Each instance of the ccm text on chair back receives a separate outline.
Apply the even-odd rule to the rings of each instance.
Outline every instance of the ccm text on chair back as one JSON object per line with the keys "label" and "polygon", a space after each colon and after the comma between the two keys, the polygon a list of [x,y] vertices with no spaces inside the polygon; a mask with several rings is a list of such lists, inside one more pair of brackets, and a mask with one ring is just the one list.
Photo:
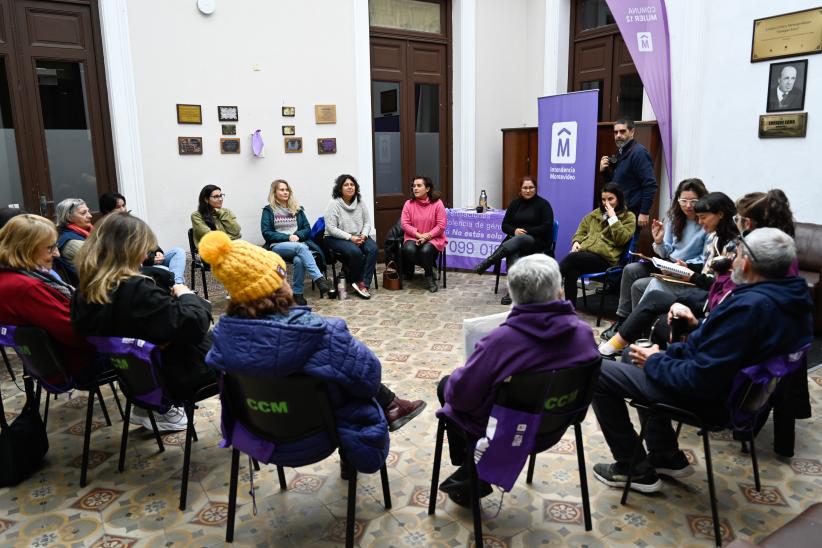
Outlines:
{"label": "ccm text on chair back", "polygon": [[113,369],[118,378],[121,388],[129,400],[135,401],[141,405],[155,408],[164,407],[163,392],[156,369],[160,359],[159,350],[154,344],[139,339],[118,337],[91,336],[86,339],[102,354],[108,356]]}
{"label": "ccm text on chair back", "polygon": [[241,424],[256,436],[278,443],[288,443],[325,431],[333,434],[333,445],[338,445],[333,415],[323,381],[304,375],[296,375],[285,377],[259,377],[227,372],[223,378],[223,389],[232,413]]}

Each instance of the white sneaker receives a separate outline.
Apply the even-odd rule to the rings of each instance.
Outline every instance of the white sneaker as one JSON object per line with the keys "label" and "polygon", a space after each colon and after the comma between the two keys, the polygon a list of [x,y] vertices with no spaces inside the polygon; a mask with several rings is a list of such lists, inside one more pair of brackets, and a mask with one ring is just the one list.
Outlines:
{"label": "white sneaker", "polygon": [[617,356],[621,351],[615,348],[608,340],[599,344],[598,350],[601,356],[605,358],[613,358]]}
{"label": "white sneaker", "polygon": [[[162,432],[171,432],[185,430],[188,423],[187,418],[183,409],[176,407],[171,407],[167,413],[163,414],[155,413],[154,415],[158,430]],[[142,426],[148,430],[152,429],[151,422],[146,411],[139,408],[133,407],[130,418],[130,423],[136,425]]]}
{"label": "white sneaker", "polygon": [[360,296],[365,299],[370,299],[371,295],[368,289],[365,285],[361,285],[357,283],[352,283],[351,285],[355,292]]}

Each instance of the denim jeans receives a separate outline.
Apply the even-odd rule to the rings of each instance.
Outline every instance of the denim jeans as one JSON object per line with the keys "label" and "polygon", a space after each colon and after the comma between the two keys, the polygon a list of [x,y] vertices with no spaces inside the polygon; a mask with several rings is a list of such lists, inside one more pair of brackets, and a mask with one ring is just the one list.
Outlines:
{"label": "denim jeans", "polygon": [[350,283],[357,283],[362,281],[366,287],[370,287],[374,275],[378,252],[378,248],[375,242],[369,236],[360,247],[349,240],[344,240],[328,236],[324,241],[331,250],[342,255],[342,259],[348,270],[348,275],[351,279],[346,281]]}
{"label": "denim jeans", "polygon": [[184,284],[185,282],[184,276],[186,257],[184,250],[181,248],[175,247],[164,252],[164,259],[162,265],[168,268],[174,275],[175,284]]}
{"label": "denim jeans", "polygon": [[303,294],[305,273],[307,271],[312,281],[324,276],[317,266],[314,258],[309,247],[305,243],[297,242],[281,242],[272,245],[270,249],[280,255],[284,259],[293,261],[293,272],[292,289],[294,294]]}

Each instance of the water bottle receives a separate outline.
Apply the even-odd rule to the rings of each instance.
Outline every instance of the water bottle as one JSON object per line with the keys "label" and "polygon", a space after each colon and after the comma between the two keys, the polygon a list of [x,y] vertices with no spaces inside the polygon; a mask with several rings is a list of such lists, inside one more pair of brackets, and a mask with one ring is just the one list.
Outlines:
{"label": "water bottle", "polygon": [[337,288],[340,301],[341,300],[345,300],[347,297],[346,281],[345,277],[341,274],[338,279],[338,283]]}
{"label": "water bottle", "polygon": [[487,194],[485,190],[481,190],[480,196],[479,199],[479,207],[482,208],[482,211],[486,211],[488,208],[487,198]]}

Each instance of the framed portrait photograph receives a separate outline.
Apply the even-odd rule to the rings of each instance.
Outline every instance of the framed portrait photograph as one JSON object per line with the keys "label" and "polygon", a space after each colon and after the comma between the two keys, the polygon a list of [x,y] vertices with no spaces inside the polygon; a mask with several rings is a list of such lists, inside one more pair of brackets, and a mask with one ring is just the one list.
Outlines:
{"label": "framed portrait photograph", "polygon": [[282,126],[282,135],[288,136],[293,135],[295,135],[295,126],[291,125],[293,126]]}
{"label": "framed portrait photograph", "polygon": [[337,150],[336,138],[317,138],[318,154],[335,154]]}
{"label": "framed portrait photograph", "polygon": [[284,149],[286,153],[302,153],[303,149],[302,138],[300,137],[286,137],[284,140]]}
{"label": "framed portrait photograph", "polygon": [[189,104],[177,104],[176,106],[177,120],[178,124],[202,124],[201,105]]}
{"label": "framed portrait photograph", "polygon": [[220,138],[220,150],[221,154],[240,154],[240,138]]}
{"label": "framed portrait photograph", "polygon": [[236,135],[236,125],[234,124],[222,124],[222,135]]}
{"label": "framed portrait photograph", "polygon": [[234,122],[238,121],[238,106],[218,106],[218,115],[219,121],[224,122]]}
{"label": "framed portrait photograph", "polygon": [[283,106],[281,111],[283,117],[294,117],[295,115],[295,107],[291,106]]}
{"label": "framed portrait photograph", "polygon": [[203,151],[202,141],[202,137],[178,137],[178,153],[181,155],[202,155]]}
{"label": "framed portrait photograph", "polygon": [[795,61],[775,63],[770,63],[766,112],[800,111],[804,109],[805,91],[805,86],[807,79],[808,60],[804,59]]}

